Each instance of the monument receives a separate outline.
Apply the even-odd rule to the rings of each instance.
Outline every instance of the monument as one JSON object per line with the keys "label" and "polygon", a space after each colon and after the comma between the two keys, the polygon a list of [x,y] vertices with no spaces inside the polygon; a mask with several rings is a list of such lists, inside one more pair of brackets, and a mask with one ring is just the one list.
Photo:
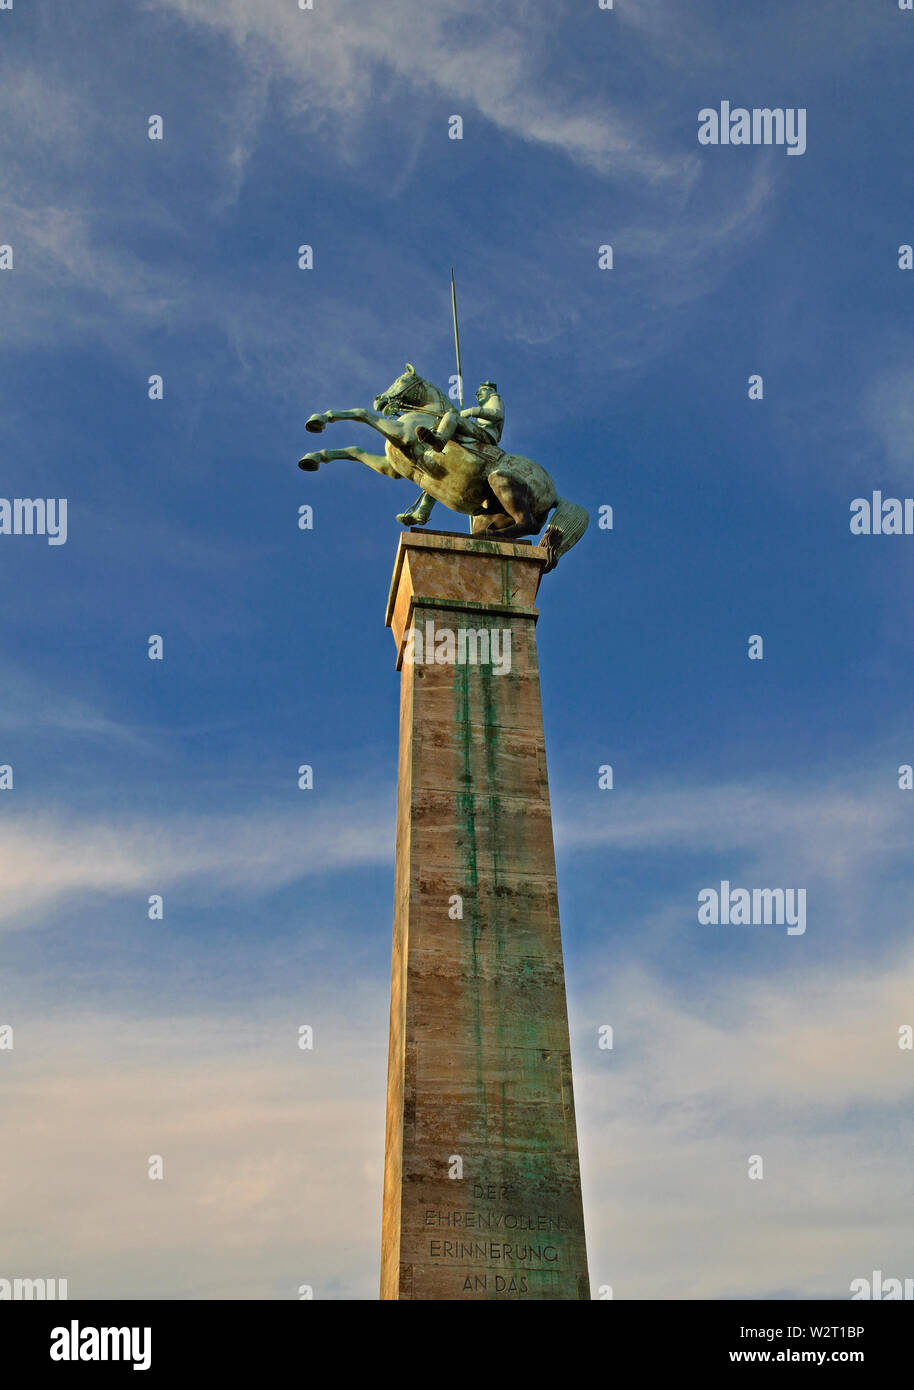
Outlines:
{"label": "monument", "polygon": [[[401,687],[397,846],[381,1268],[381,1299],[588,1299],[589,1293],[553,844],[535,636],[540,578],[580,539],[589,520],[584,509],[559,497],[549,474],[534,461],[499,448],[504,409],[494,382],[482,383],[475,408],[454,412],[450,400],[408,367],[375,402],[375,410],[326,411],[306,423],[314,433],[341,419],[367,423],[387,439],[384,456],[351,448],[313,452],[299,462],[307,470],[340,457],[360,461],[386,476],[411,478],[422,490],[414,506],[397,518],[410,530],[400,538],[386,616],[395,640]],[[420,530],[436,501],[471,517],[471,535]],[[536,534],[550,521],[538,546],[522,538]]]}

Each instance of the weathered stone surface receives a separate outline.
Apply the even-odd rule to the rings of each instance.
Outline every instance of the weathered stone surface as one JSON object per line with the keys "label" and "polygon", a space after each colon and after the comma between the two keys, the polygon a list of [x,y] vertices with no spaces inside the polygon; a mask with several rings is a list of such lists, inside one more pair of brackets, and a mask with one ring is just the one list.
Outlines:
{"label": "weathered stone surface", "polygon": [[[551,823],[535,645],[535,596],[546,556],[530,546],[414,532],[402,538],[388,608],[401,670],[401,739],[381,1293],[386,1299],[580,1299],[589,1297]],[[408,630],[430,621],[436,630],[495,627],[510,634],[511,668],[499,674],[481,664],[411,664],[406,657]],[[462,1161],[463,1178],[451,1178],[455,1155]]]}

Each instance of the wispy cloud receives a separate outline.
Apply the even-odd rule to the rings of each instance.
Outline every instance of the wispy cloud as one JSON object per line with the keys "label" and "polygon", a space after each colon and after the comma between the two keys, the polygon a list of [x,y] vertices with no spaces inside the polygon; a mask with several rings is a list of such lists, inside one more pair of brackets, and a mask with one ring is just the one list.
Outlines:
{"label": "wispy cloud", "polygon": [[[899,1048],[899,1027],[913,1022],[914,958],[909,949],[883,966],[852,971],[837,964],[811,980],[786,969],[776,980],[743,979],[737,1009],[730,990],[692,1005],[642,971],[618,973],[602,958],[591,963],[591,983],[577,1010],[591,1021],[575,1030],[576,1084],[593,1281],[612,1284],[616,1298],[848,1298],[850,1280],[879,1268],[910,1277],[913,1223],[898,1214],[910,1210],[912,1054]],[[613,1050],[598,1049],[598,1027],[614,1027]],[[749,1180],[749,1156],[762,1156],[764,1178]]]}
{"label": "wispy cloud", "polygon": [[[65,1275],[73,1297],[295,1298],[307,1283],[321,1299],[377,1296],[385,1080],[387,980],[366,982],[351,974],[337,981],[309,982],[300,1006],[250,993],[245,1009],[231,1021],[199,1014],[136,1018],[107,1013],[17,1015],[16,1049],[5,1055],[5,1192],[17,1219],[4,1230],[5,1274]],[[914,963],[909,951],[878,969],[825,971],[812,989],[787,971],[778,982],[745,980],[738,1010],[729,995],[696,1009],[644,971],[618,973],[602,951],[583,997],[572,997],[578,1117],[592,1285],[612,1284],[616,1298],[847,1297],[850,1280],[875,1268],[910,1276],[911,1227],[898,1215],[910,1207],[911,1053],[898,1050],[897,1027],[910,1020]],[[296,1048],[301,1022],[317,1023],[313,1052]],[[146,1162],[152,1153],[164,1158],[165,1182],[149,1182]],[[607,1022],[615,1028],[613,1051],[597,1049],[597,1027]],[[762,1156],[764,1178],[748,1179],[749,1155]]]}
{"label": "wispy cloud", "polygon": [[[682,176],[682,159],[669,155],[645,133],[644,123],[608,105],[563,90],[548,79],[555,17],[538,18],[525,6],[503,3],[495,6],[448,0],[430,7],[419,0],[391,0],[377,21],[365,23],[365,12],[349,2],[304,13],[280,0],[264,0],[254,8],[243,0],[230,0],[216,8],[202,0],[158,0],[159,6],[230,40],[249,66],[261,74],[268,62],[275,77],[291,82],[286,95],[292,103],[332,111],[349,120],[360,118],[377,102],[379,90],[393,80],[407,89],[431,88],[458,102],[462,101],[492,125],[531,144],[550,147],[602,174],[616,172],[653,180]],[[347,126],[336,135],[351,133]]]}
{"label": "wispy cloud", "polygon": [[[0,867],[5,885],[0,919],[10,921],[35,911],[74,891],[110,895],[139,891],[149,883],[209,882],[214,892],[222,884],[263,892],[312,874],[393,861],[393,796],[387,789],[367,792],[350,803],[308,804],[295,814],[262,807],[239,814],[184,814],[160,819],[20,815],[0,826]],[[910,824],[903,792],[741,784],[708,786],[698,785],[596,794],[556,807],[555,843],[562,854],[638,851],[665,855],[671,850],[735,857],[730,862],[827,875],[839,886],[910,850]],[[65,717],[79,721],[75,710]]]}
{"label": "wispy cloud", "polygon": [[[14,1141],[4,1171],[7,1219],[3,1231],[3,1276],[67,1277],[70,1297],[299,1299],[300,1285],[311,1285],[315,1298],[377,1297],[386,1058],[381,1020],[350,979],[347,1006],[357,1008],[363,1023],[355,1033],[346,1019],[346,1001],[336,997],[335,1017],[321,1003],[277,1016],[262,1005],[229,1023],[204,1016],[148,1019],[140,1029],[133,1018],[85,1013],[50,1022],[47,1017],[21,1020],[4,1071],[4,1108]],[[315,1026],[313,1051],[298,1049],[298,1027],[304,1022]],[[164,1160],[164,1180],[150,1181],[147,1160],[155,1153]]]}
{"label": "wispy cloud", "polygon": [[2,706],[0,710],[0,732],[8,734],[17,733],[45,738],[50,731],[69,738],[98,740],[110,747],[126,746],[152,751],[155,745],[148,731],[107,716],[97,702],[49,686],[28,674],[6,656]]}
{"label": "wispy cloud", "polygon": [[[4,287],[6,345],[99,341],[149,373],[149,331],[209,332],[257,392],[290,398],[301,385],[302,344],[320,339],[322,376],[330,382],[346,374],[377,383],[377,360],[389,358],[393,292],[358,304],[320,280],[301,302],[271,273],[243,286],[210,251],[212,235],[237,205],[268,120],[273,119],[272,140],[285,139],[280,121],[300,127],[353,178],[365,178],[365,199],[421,195],[429,169],[455,154],[445,133],[448,114],[461,113],[476,151],[495,133],[523,142],[527,161],[559,155],[584,179],[585,199],[568,207],[567,236],[582,247],[569,260],[539,242],[526,197],[519,190],[498,213],[501,230],[465,252],[478,280],[503,287],[496,320],[508,343],[539,347],[561,338],[577,371],[590,377],[605,360],[614,368],[636,367],[665,349],[678,328],[671,313],[712,290],[765,227],[777,193],[773,176],[753,164],[714,186],[685,131],[673,140],[662,108],[654,122],[624,84],[570,83],[552,76],[556,18],[516,2],[468,7],[460,0],[430,7],[419,0],[391,0],[380,23],[366,24],[359,7],[345,3],[304,12],[282,0],[230,0],[216,7],[202,0],[155,0],[147,8],[207,36],[209,53],[203,68],[232,87],[231,109],[216,102],[166,130],[166,150],[180,129],[182,155],[211,192],[206,199],[165,197],[155,166],[162,152],[146,141],[139,117],[129,133],[113,128],[68,80],[65,64],[52,74],[25,67],[5,108],[10,121],[0,143],[11,154],[0,219],[15,248],[17,271]],[[408,276],[414,295],[396,300],[398,336],[414,356],[441,342],[429,310],[439,292],[422,261],[392,266],[393,282]],[[612,319],[600,327],[592,321],[592,287],[580,268],[594,265],[598,241],[611,234],[620,258]],[[440,102],[440,148],[414,113],[418,100]],[[606,49],[609,67],[624,67],[631,31]],[[593,21],[601,35],[618,17],[594,9]],[[98,179],[98,165],[122,168],[117,184]],[[304,143],[299,177],[310,175]],[[526,227],[521,240],[511,231],[516,218]],[[621,202],[610,192],[619,185],[627,191]],[[201,371],[197,358],[183,370]]]}
{"label": "wispy cloud", "polygon": [[[914,369],[906,363],[887,368],[869,384],[864,392],[862,409],[865,422],[875,435],[882,447],[884,463],[897,472],[887,482],[897,479],[910,487],[914,466]],[[906,344],[906,355],[910,355],[910,344]]]}
{"label": "wispy cloud", "polygon": [[165,819],[116,820],[106,817],[57,818],[24,814],[0,825],[0,878],[5,886],[0,905],[0,920],[8,926],[28,925],[62,899],[75,894],[109,896],[158,892],[177,883],[206,883],[208,900],[229,889],[266,893],[303,877],[393,860],[393,811],[391,798],[381,796],[346,806],[312,808],[303,804],[300,814],[254,811],[223,815],[179,815]]}
{"label": "wispy cloud", "polygon": [[732,851],[791,867],[799,864],[844,878],[859,873],[868,862],[909,851],[911,840],[910,815],[904,793],[898,791],[893,768],[886,759],[884,786],[855,787],[847,782],[809,786],[799,782],[667,786],[593,794],[593,798],[577,800],[574,809],[557,815],[556,840],[560,848],[570,851],[609,849]]}
{"label": "wispy cloud", "polygon": [[[72,1294],[292,1298],[305,1282],[321,1297],[375,1297],[388,979],[323,968],[302,995],[321,1013],[316,1052],[296,1054],[295,991],[252,988],[249,954],[223,958],[220,991],[205,998],[214,1015],[145,1016],[141,1026],[101,1007],[72,1017],[22,1002],[15,1009],[17,1048],[7,1056],[8,1187],[23,1218],[6,1241],[7,1259],[69,1276]],[[911,1234],[897,1218],[909,1198],[911,1055],[897,1046],[914,994],[914,960],[908,947],[862,966],[839,958],[812,974],[785,956],[762,974],[743,974],[738,992],[711,984],[697,1000],[688,981],[672,983],[646,967],[622,964],[603,942],[582,960],[588,986],[569,995],[593,1286],[612,1284],[616,1298],[846,1297],[850,1280],[878,1268],[905,1275]],[[257,894],[310,874],[391,860],[393,818],[365,800],[326,814],[186,817],[134,823],[18,821],[0,840],[5,910],[45,910],[62,894],[137,892],[154,882],[197,884],[210,900],[227,885]],[[892,806],[871,790],[738,784],[606,794],[559,827],[565,852],[710,850],[771,859],[816,824],[818,866],[864,883],[879,854],[902,852],[909,839]],[[245,1011],[230,1027],[219,1002],[239,970],[248,972]],[[163,1154],[167,1179],[160,1189],[146,1177],[146,1158]],[[596,1046],[602,1023],[615,1029],[612,1052]],[[750,1155],[764,1159],[763,1181],[748,1178]]]}

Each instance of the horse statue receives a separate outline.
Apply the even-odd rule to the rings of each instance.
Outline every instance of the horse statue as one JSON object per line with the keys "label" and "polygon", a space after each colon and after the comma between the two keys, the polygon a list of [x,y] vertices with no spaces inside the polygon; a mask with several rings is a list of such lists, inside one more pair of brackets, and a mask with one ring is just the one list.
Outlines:
{"label": "horse statue", "polygon": [[423,526],[437,501],[471,518],[471,534],[506,540],[538,534],[553,513],[541,543],[548,556],[544,573],[554,569],[560,557],[576,544],[586,529],[590,518],[584,508],[560,497],[548,472],[526,456],[506,453],[497,445],[463,437],[435,444],[434,427],[453,407],[447,396],[407,364],[404,372],[374,402],[374,409],[329,410],[310,416],[304,428],[318,434],[331,422],[354,421],[371,426],[386,439],[384,455],[373,454],[354,446],[310,452],[298,461],[301,469],[314,472],[321,464],[340,459],[355,460],[390,478],[409,478],[423,490],[411,509],[396,516],[403,526]]}

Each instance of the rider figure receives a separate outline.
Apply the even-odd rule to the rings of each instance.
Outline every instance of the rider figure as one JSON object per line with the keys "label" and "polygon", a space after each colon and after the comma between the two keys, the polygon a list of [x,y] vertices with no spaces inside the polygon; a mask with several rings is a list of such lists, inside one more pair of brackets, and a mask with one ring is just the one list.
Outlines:
{"label": "rider figure", "polygon": [[476,392],[477,406],[464,409],[458,412],[451,410],[443,415],[435,432],[421,427],[416,431],[418,439],[439,453],[451,438],[497,445],[501,437],[505,416],[504,405],[494,382],[486,381],[481,383]]}

